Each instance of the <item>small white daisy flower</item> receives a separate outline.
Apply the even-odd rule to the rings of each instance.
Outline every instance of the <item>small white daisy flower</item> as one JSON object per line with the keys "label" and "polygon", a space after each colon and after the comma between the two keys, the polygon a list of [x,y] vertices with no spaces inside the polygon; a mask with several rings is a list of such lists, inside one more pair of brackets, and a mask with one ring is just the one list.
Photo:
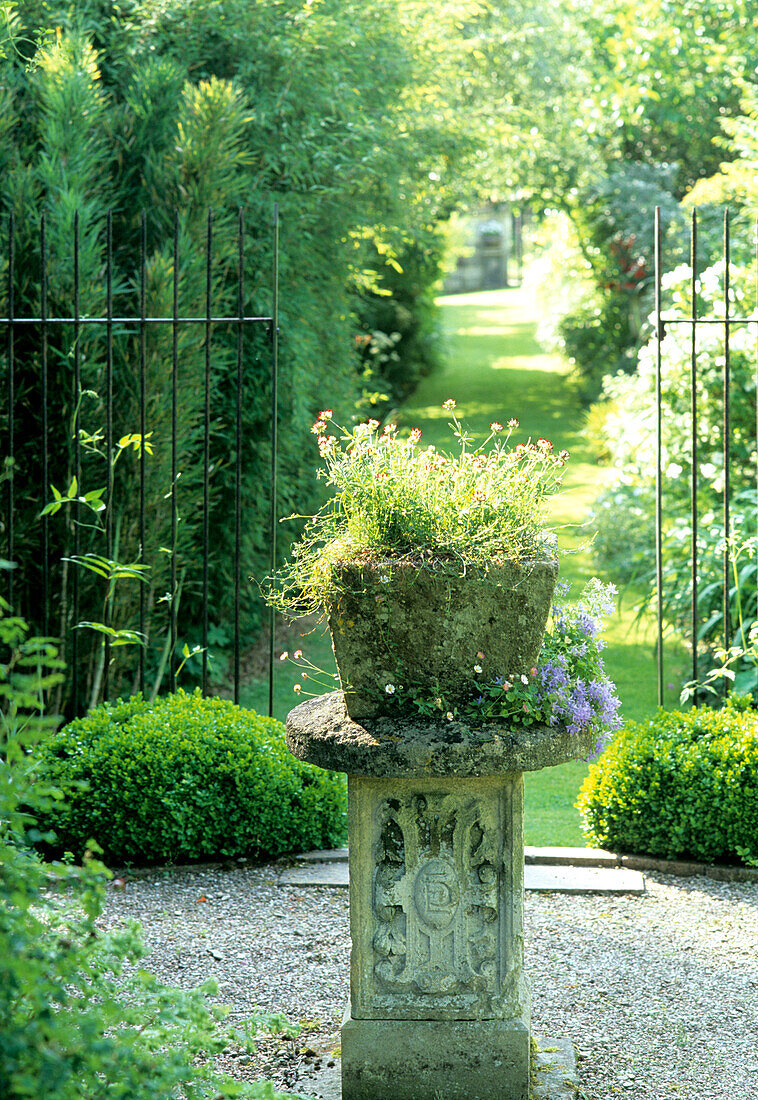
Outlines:
{"label": "small white daisy flower", "polygon": [[453,713],[449,711],[448,711],[446,716],[448,721],[453,721],[454,717]]}
{"label": "small white daisy flower", "polygon": [[396,690],[395,685],[391,683],[385,684],[385,693],[390,694],[394,694]]}
{"label": "small white daisy flower", "polygon": [[522,684],[527,685],[529,682],[529,678],[525,675],[522,674],[520,678],[522,683]]}
{"label": "small white daisy flower", "polygon": [[477,664],[473,666],[473,669],[476,674],[481,674],[483,670],[482,671],[482,666],[478,664]]}

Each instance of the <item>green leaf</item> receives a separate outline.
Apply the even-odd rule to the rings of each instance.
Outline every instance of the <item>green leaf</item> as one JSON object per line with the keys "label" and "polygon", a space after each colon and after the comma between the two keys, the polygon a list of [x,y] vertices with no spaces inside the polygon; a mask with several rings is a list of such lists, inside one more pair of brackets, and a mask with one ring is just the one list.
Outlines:
{"label": "green leaf", "polygon": [[73,563],[94,573],[105,578],[109,578],[110,572],[107,566],[103,565],[97,555],[80,555],[62,558],[61,560]]}
{"label": "green leaf", "polygon": [[146,575],[149,571],[150,567],[141,563],[121,563],[93,553],[68,557],[61,560],[72,562],[85,568],[111,581],[122,579],[137,579],[144,583],[147,579]]}
{"label": "green leaf", "polygon": [[102,634],[110,638],[112,646],[135,644],[139,644],[145,646],[147,642],[145,635],[139,632],[125,629],[117,629],[100,622],[88,621],[83,621],[76,624],[76,629],[86,628]]}

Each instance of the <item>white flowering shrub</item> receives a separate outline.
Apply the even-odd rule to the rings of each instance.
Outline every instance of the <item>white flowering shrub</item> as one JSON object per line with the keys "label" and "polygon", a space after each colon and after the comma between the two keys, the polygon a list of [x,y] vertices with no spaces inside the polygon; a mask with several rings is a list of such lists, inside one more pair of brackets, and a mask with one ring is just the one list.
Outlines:
{"label": "white flowering shrub", "polygon": [[[596,501],[593,519],[598,532],[595,547],[598,563],[619,582],[638,581],[644,585],[649,601],[655,594],[656,344],[654,337],[640,352],[637,374],[608,377],[603,388],[611,407],[603,431],[617,476]],[[688,636],[691,632],[691,524],[690,513],[692,461],[691,376],[692,326],[667,324],[662,345],[662,501],[664,528],[664,606],[668,619]],[[724,454],[723,441],[725,341],[723,325],[698,325],[696,335],[697,463],[700,640],[706,645],[724,641],[722,594]],[[756,460],[756,351],[754,327],[734,324],[730,332],[730,419],[731,537],[739,544],[754,529]],[[724,261],[705,269],[697,283],[697,316],[724,317]],[[691,269],[683,264],[664,280],[664,316],[691,317]],[[744,562],[733,577],[733,643],[741,631],[737,613],[738,586],[745,633],[755,615],[755,568]],[[754,275],[731,265],[729,307],[731,317],[750,315],[755,295]],[[756,685],[753,667],[740,680],[742,691]]]}

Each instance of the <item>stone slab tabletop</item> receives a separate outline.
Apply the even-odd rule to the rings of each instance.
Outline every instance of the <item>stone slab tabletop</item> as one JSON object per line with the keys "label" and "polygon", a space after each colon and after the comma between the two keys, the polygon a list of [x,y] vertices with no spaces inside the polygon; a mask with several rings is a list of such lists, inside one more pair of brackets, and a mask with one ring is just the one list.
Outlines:
{"label": "stone slab tabletop", "polygon": [[479,777],[531,771],[590,756],[595,750],[596,736],[571,734],[565,726],[534,725],[527,727],[511,726],[504,722],[473,727],[440,717],[401,719],[384,717],[354,721],[347,715],[343,693],[334,692],[302,702],[287,715],[287,746],[295,756],[324,768],[359,776],[450,777]]}
{"label": "stone slab tabletop", "polygon": [[[526,865],[525,871],[524,889],[531,891],[549,891],[570,894],[645,894],[645,878],[640,872],[617,868],[593,867],[564,867],[540,865]],[[332,887],[347,887],[349,883],[348,863],[342,859],[329,862],[311,862],[283,870],[279,879],[281,885],[300,887],[327,886]]]}
{"label": "stone slab tabletop", "polygon": [[[567,1039],[556,1039],[535,1037],[536,1049],[534,1060],[534,1086],[531,1096],[533,1100],[573,1100],[577,1093],[578,1082],[575,1053],[571,1042]],[[325,1066],[310,1076],[303,1076],[298,1082],[298,1090],[323,1100],[342,1100],[340,1059],[336,1057],[332,1066]]]}

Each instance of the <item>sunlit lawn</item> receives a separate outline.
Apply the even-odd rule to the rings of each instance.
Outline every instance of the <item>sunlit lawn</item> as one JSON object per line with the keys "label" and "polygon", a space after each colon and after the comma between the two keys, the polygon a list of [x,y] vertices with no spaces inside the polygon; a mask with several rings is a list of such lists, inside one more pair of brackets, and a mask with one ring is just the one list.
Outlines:
{"label": "sunlit lawn", "polygon": [[[454,397],[466,428],[483,439],[492,420],[504,423],[514,416],[521,422],[513,441],[542,437],[551,438],[556,450],[567,449],[571,454],[562,493],[555,501],[553,514],[562,545],[574,551],[562,557],[561,575],[578,589],[593,573],[591,556],[586,546],[593,532],[586,525],[587,512],[608,473],[596,464],[592,443],[585,431],[585,413],[572,388],[561,358],[546,354],[536,342],[534,308],[526,291],[511,289],[443,298],[441,302],[446,339],[445,365],[422,383],[401,411],[401,423],[422,428],[423,443],[445,449],[454,445],[442,401]],[[648,618],[637,624],[631,595],[620,604],[617,618],[607,627],[606,665],[619,691],[624,717],[640,720],[656,709],[655,623]],[[584,845],[574,801],[588,766],[580,761],[526,776],[526,843],[533,845]],[[292,690],[296,675],[290,664],[276,668],[275,714],[282,719],[297,699]],[[329,672],[335,671],[328,636],[319,631],[295,642],[304,649],[313,662]],[[685,656],[669,646],[665,679],[676,686],[667,690],[666,705],[675,704]],[[268,705],[268,684],[254,683],[242,701],[265,712]]]}

